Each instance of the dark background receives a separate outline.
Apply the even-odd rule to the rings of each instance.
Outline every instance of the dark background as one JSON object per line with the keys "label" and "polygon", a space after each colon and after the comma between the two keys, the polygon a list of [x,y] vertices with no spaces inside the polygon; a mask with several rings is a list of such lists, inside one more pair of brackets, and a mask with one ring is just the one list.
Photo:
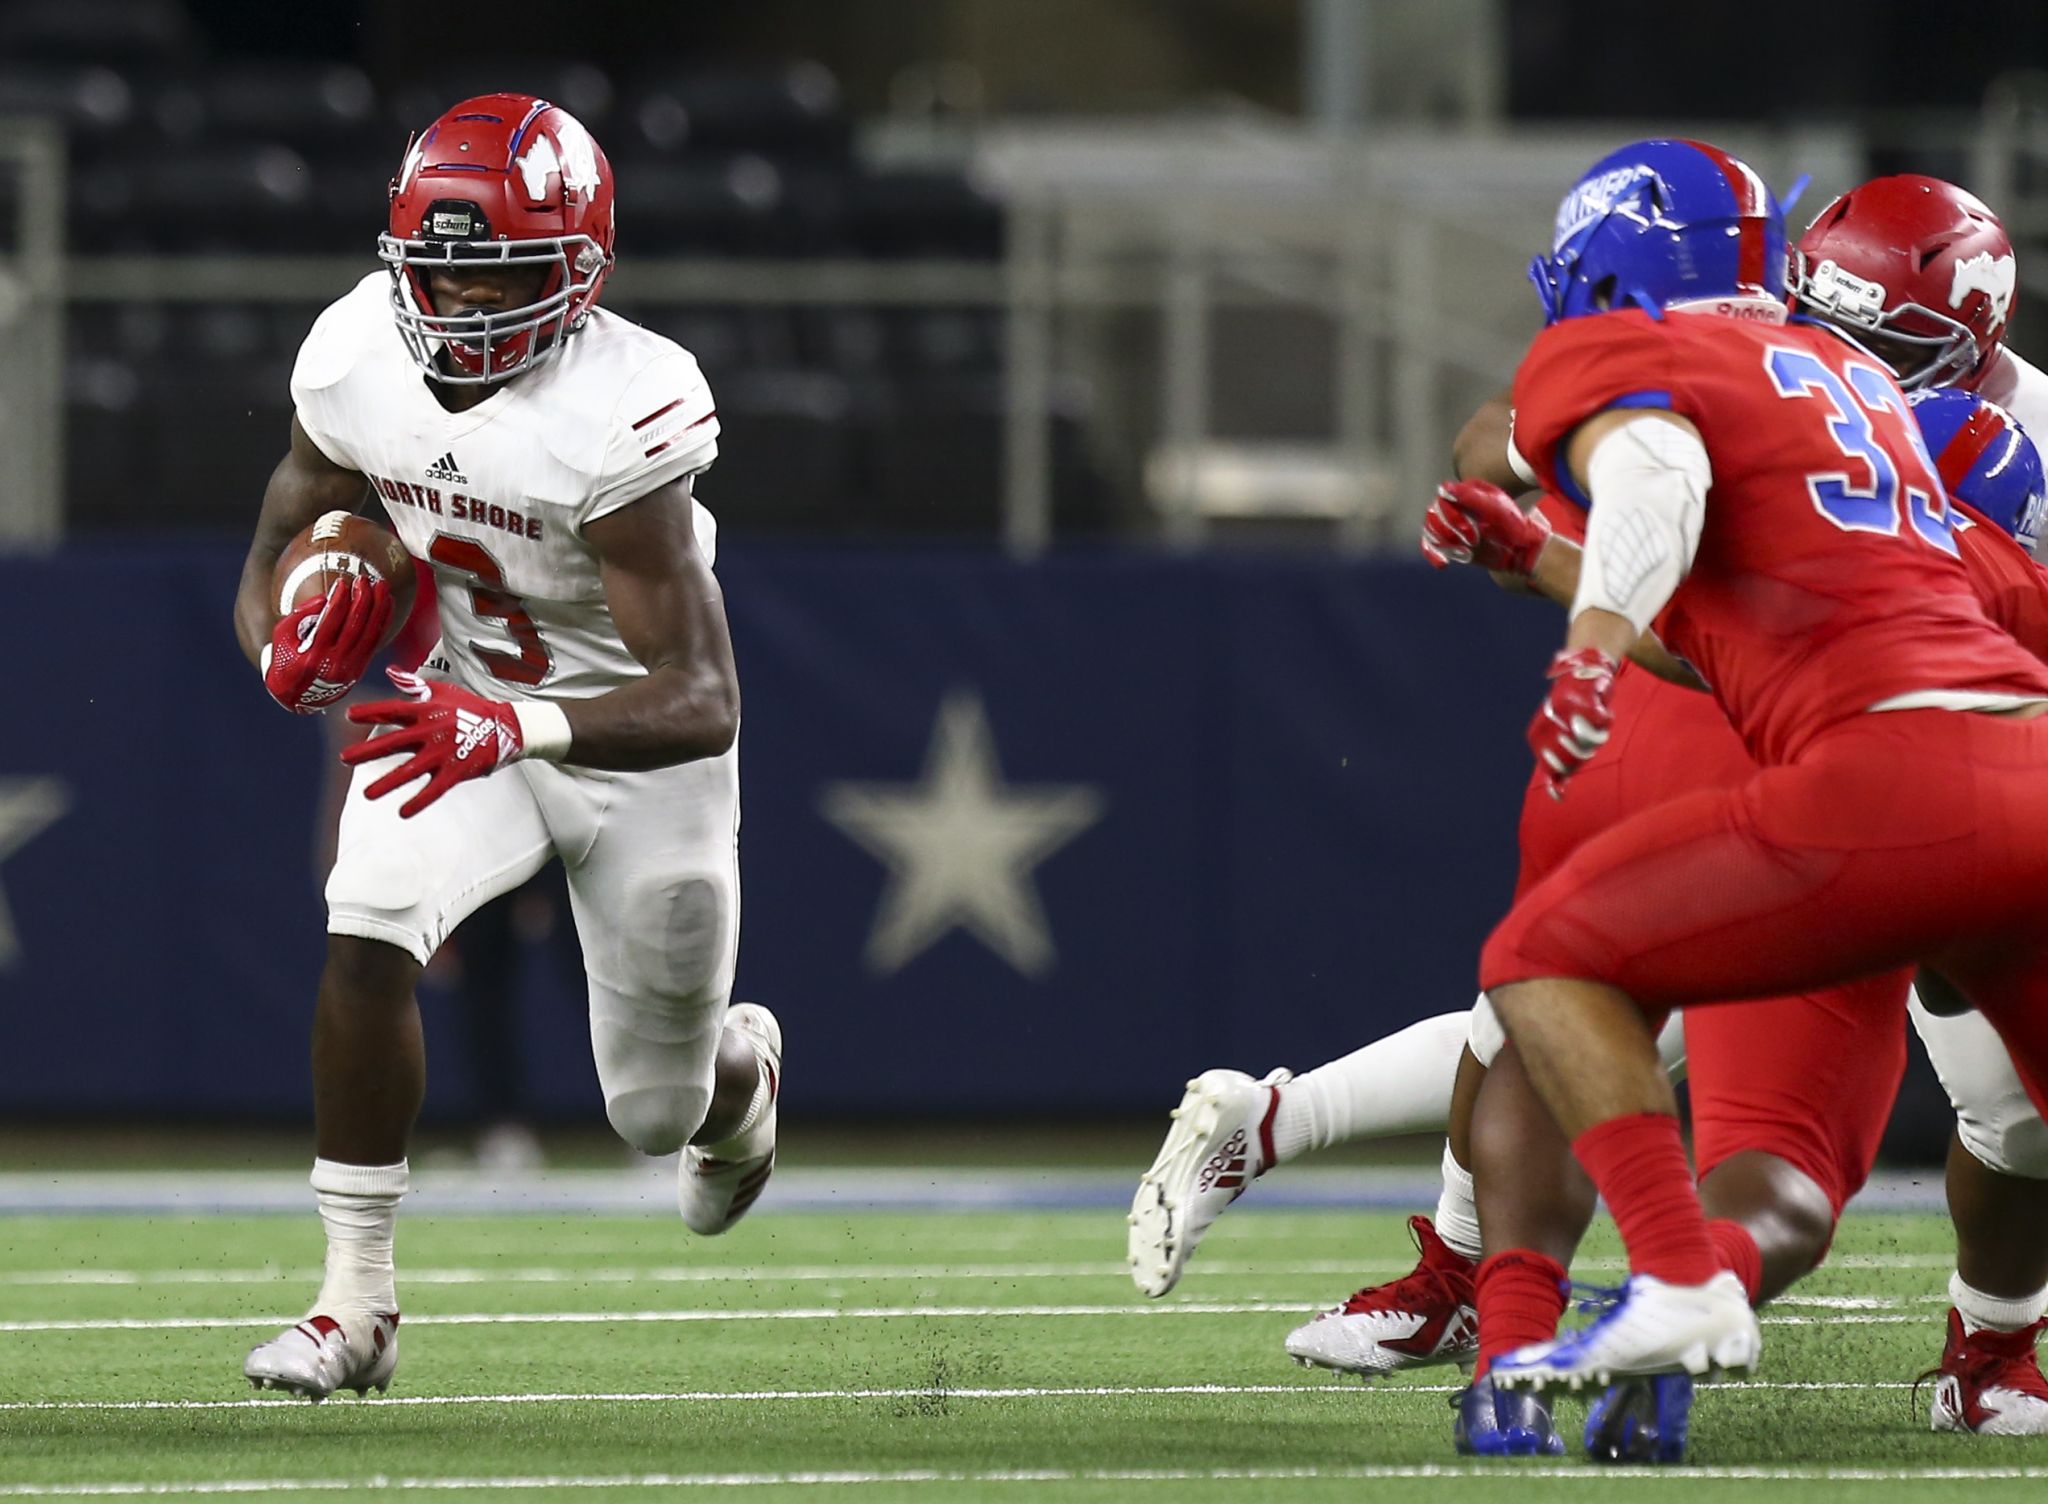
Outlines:
{"label": "dark background", "polygon": [[[328,750],[265,703],[226,637],[226,606],[243,536],[290,416],[284,376],[317,301],[181,289],[181,266],[316,258],[368,272],[385,181],[408,131],[471,86],[585,84],[630,197],[614,304],[696,350],[718,391],[726,441],[712,492],[748,696],[745,991],[775,1003],[815,1061],[808,1110],[842,1115],[1151,1114],[1203,1065],[1307,1066],[1423,1015],[1468,1004],[1474,948],[1510,886],[1523,720],[1555,622],[1534,608],[1423,574],[1404,529],[1362,561],[1318,525],[1233,529],[1191,555],[1162,546],[1110,421],[1153,396],[1083,389],[1056,413],[1052,459],[1060,545],[1050,563],[1007,560],[997,548],[1008,332],[1002,308],[941,300],[846,308],[770,301],[634,304],[637,259],[1002,267],[1009,208],[969,166],[978,132],[1017,121],[1327,130],[1317,63],[1333,10],[1315,0],[505,0],[486,6],[174,0],[0,0],[0,113],[46,113],[66,129],[73,287],[64,319],[68,538],[54,554],[0,555],[0,635],[17,646],[13,699],[37,711],[0,720],[0,777],[62,777],[75,811],[0,864],[28,962],[0,978],[0,1055],[44,1066],[0,1076],[0,1117],[302,1121],[304,1017],[319,953],[316,792]],[[1848,126],[1864,133],[1861,169],[1966,172],[1987,94],[2048,57],[2048,6],[1996,0],[1953,13],[1882,0],[1839,14],[1656,8],[1610,0],[1386,4],[1374,85],[1347,126],[1521,144],[1567,124],[1597,131]],[[940,697],[965,684],[984,696],[1011,779],[1099,785],[1115,813],[1039,873],[1062,964],[1030,981],[957,932],[891,979],[861,970],[882,871],[816,813],[829,782],[915,777]],[[541,1120],[595,1118],[573,977],[524,929],[520,978],[504,1006],[527,1049],[516,1095]],[[429,991],[437,1062],[429,1115],[452,1122],[489,1114],[441,976]],[[1917,1065],[1896,1147],[1931,1156],[1946,1133],[1940,1100]],[[1317,337],[1247,341],[1251,406]],[[154,294],[102,295],[122,261],[163,275]],[[145,621],[134,690],[97,689]],[[1384,86],[1405,60],[1435,81],[1407,93]],[[1449,642],[1464,656],[1455,676],[1420,671]],[[685,109],[687,133],[658,130],[663,99]],[[1126,321],[1104,343],[1153,338]]]}
{"label": "dark background", "polygon": [[[890,74],[907,62],[955,54],[1003,72],[991,109],[1157,109],[1169,91],[1186,99],[1229,94],[1276,113],[1301,109],[1300,54],[1305,28],[1302,0],[688,0],[592,0],[572,6],[540,0],[501,0],[484,10],[386,0],[293,7],[248,0],[189,0],[187,7],[215,55],[350,59],[386,80],[413,77],[434,60],[465,54],[574,54],[614,68],[656,52],[718,62],[754,63],[810,56],[832,67],[858,110],[885,108]],[[2048,60],[2048,8],[2025,0],[1989,0],[1948,11],[1911,0],[1867,0],[1841,12],[1645,6],[1636,0],[1515,0],[1505,6],[1510,115],[1535,119],[1741,118],[1767,121],[1976,106],[1988,77]],[[1107,33],[1072,45],[1078,16]]]}

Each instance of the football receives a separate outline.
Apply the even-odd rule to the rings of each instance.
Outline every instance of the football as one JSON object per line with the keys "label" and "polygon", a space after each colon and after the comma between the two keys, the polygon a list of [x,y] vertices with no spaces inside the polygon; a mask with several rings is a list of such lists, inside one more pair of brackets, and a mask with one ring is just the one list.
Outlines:
{"label": "football", "polygon": [[323,514],[293,539],[279,557],[273,573],[273,595],[280,614],[285,614],[309,599],[327,594],[338,581],[350,575],[380,578],[390,585],[395,606],[382,640],[387,644],[408,621],[418,583],[411,555],[394,533],[369,519],[341,511]]}

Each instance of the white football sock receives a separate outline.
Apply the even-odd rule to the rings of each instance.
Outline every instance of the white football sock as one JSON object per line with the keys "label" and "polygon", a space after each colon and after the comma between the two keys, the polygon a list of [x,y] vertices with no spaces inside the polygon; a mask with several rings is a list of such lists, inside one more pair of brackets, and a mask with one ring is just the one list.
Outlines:
{"label": "white football sock", "polygon": [[1463,1011],[1431,1017],[1302,1075],[1282,1087],[1273,1126],[1275,1163],[1284,1163],[1304,1153],[1349,1140],[1446,1130],[1453,1082],[1470,1030],[1469,1015]]}
{"label": "white football sock", "polygon": [[345,1312],[389,1313],[398,1311],[393,1253],[397,1207],[408,1185],[409,1172],[406,1160],[387,1166],[358,1166],[316,1158],[311,1178],[327,1235],[326,1275],[313,1313],[339,1316]]}
{"label": "white football sock", "polygon": [[1966,1333],[1984,1329],[2005,1333],[2016,1332],[2040,1319],[2048,1310],[2048,1288],[2024,1298],[2008,1299],[1987,1295],[1964,1282],[1959,1272],[1952,1274],[1949,1287],[1952,1303],[1962,1317]]}
{"label": "white football sock", "polygon": [[1470,1261],[1479,1262],[1483,1251],[1472,1175],[1456,1160],[1447,1140],[1441,1162],[1443,1185],[1434,1220],[1437,1233],[1449,1247]]}
{"label": "white football sock", "polygon": [[714,1159],[746,1159],[766,1152],[771,1143],[766,1135],[755,1130],[761,1128],[774,1101],[766,1060],[761,1055],[754,1036],[743,1031],[734,1031],[755,1050],[758,1068],[757,1083],[738,1128],[732,1136],[716,1144],[694,1146]]}

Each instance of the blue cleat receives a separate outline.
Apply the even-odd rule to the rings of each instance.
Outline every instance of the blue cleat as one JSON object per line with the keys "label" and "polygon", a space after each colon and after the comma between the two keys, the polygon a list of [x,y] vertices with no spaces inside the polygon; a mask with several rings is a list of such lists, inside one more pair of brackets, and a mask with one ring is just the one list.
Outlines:
{"label": "blue cleat", "polygon": [[1604,1391],[1590,1407],[1584,1429],[1584,1443],[1588,1458],[1601,1463],[1669,1465],[1685,1461],[1694,1384],[1685,1373],[1619,1381]]}
{"label": "blue cleat", "polygon": [[1454,1445],[1460,1455],[1494,1457],[1563,1456],[1564,1443],[1539,1395],[1496,1388],[1490,1378],[1480,1378],[1460,1392],[1454,1400],[1457,1415],[1454,1428]]}

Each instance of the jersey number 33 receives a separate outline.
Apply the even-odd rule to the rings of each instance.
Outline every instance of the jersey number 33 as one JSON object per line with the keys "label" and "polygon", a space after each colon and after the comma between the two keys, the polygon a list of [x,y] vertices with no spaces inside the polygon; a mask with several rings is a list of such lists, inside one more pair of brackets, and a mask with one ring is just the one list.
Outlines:
{"label": "jersey number 33", "polygon": [[[1923,542],[1953,556],[1958,553],[1946,497],[1914,418],[1891,379],[1874,366],[1858,361],[1844,362],[1845,380],[1809,350],[1770,346],[1765,354],[1765,366],[1780,398],[1817,403],[1824,415],[1831,439],[1846,461],[1844,470],[1809,474],[1807,484],[1812,503],[1821,516],[1843,530],[1900,536],[1903,522]],[[1898,419],[1893,426],[1909,446],[1918,476],[1902,475],[1899,463],[1878,438],[1876,424],[1889,415]]]}

